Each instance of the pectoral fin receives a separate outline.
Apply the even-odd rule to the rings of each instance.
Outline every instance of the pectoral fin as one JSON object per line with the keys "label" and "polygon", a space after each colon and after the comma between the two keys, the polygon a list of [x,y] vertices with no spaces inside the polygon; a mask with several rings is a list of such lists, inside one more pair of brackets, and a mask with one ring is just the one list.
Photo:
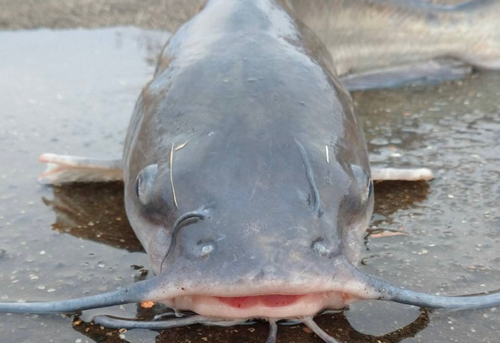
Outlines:
{"label": "pectoral fin", "polygon": [[385,168],[371,168],[371,172],[372,178],[375,181],[413,181],[430,180],[434,178],[434,176],[431,170],[426,168],[407,169]]}
{"label": "pectoral fin", "polygon": [[103,160],[97,159],[92,159],[81,157],[64,155],[48,154],[42,154],[39,158],[40,162],[47,164],[46,171],[39,176],[39,182],[46,184],[57,184],[79,182],[100,182],[123,181],[122,160],[120,159]]}

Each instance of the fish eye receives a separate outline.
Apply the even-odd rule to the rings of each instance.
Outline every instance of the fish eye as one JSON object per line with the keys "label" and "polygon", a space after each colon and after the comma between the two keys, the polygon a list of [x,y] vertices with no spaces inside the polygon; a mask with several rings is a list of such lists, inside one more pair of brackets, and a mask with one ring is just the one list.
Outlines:
{"label": "fish eye", "polygon": [[135,188],[136,195],[140,203],[144,206],[146,206],[150,200],[151,193],[153,188],[154,182],[156,178],[158,168],[158,164],[152,164],[141,170],[136,179]]}
{"label": "fish eye", "polygon": [[135,186],[135,190],[137,197],[140,197],[139,188],[140,190],[140,180],[138,177],[136,180]]}

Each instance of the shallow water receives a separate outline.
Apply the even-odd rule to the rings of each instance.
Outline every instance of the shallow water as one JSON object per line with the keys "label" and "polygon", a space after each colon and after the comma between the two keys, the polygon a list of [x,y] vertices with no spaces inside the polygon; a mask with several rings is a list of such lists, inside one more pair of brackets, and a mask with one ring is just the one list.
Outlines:
{"label": "shallow water", "polygon": [[[145,276],[149,264],[126,221],[120,184],[52,188],[37,184],[36,177],[43,169],[36,157],[43,152],[101,157],[120,157],[126,127],[140,89],[152,76],[155,57],[169,34],[125,27],[94,30],[0,32],[2,50],[0,72],[0,299],[5,300],[41,300],[62,299],[112,290]],[[354,94],[359,114],[363,118],[373,164],[386,166],[431,167],[438,177],[429,183],[385,183],[376,185],[376,211],[373,228],[403,231],[405,235],[368,239],[361,269],[413,290],[447,294],[476,293],[500,288],[500,73],[484,72],[464,81],[441,86],[360,93]],[[322,316],[317,322],[341,342],[497,342],[500,313],[495,309],[461,312],[434,311],[423,315],[404,332],[385,335],[410,323],[420,316],[419,308],[376,302],[362,302],[339,314]],[[52,315],[48,316],[0,314],[0,342],[7,342],[60,342],[264,342],[268,331],[265,324],[225,328],[195,326],[156,333],[142,330],[119,332],[84,323],[73,325],[73,316]],[[280,327],[278,342],[320,342],[317,338],[302,326]],[[136,316],[136,305],[128,305],[110,310],[87,311],[82,318],[89,319],[92,313],[113,313],[123,316]]]}

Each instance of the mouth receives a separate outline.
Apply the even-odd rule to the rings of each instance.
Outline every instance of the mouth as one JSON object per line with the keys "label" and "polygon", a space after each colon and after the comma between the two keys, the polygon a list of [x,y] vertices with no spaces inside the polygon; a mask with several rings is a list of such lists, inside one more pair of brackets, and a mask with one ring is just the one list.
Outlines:
{"label": "mouth", "polygon": [[322,292],[302,294],[274,294],[242,296],[233,297],[198,295],[180,296],[164,302],[166,304],[180,310],[189,310],[197,313],[203,316],[232,319],[264,318],[267,319],[283,319],[314,315],[325,309],[341,309],[360,298],[343,292],[333,291],[335,292]]}
{"label": "mouth", "polygon": [[150,300],[183,311],[191,311],[196,313],[200,316],[233,320],[238,319],[294,319],[307,316],[313,316],[327,309],[339,310],[356,301],[364,299],[374,299],[379,297],[378,291],[369,286],[369,281],[366,275],[360,272],[343,258],[332,260],[332,269],[321,274],[317,271],[272,275],[265,278],[255,279],[250,276],[244,275],[228,282],[220,282],[216,276],[212,282],[205,277],[203,283],[191,274],[188,280],[177,281],[181,272],[174,269],[160,276],[161,281],[153,286],[146,296]]}

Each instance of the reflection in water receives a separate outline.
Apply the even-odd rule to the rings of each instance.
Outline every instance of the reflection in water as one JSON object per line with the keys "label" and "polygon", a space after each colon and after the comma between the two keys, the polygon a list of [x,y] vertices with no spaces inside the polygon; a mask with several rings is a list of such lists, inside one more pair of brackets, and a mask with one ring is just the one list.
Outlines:
{"label": "reflection in water", "polygon": [[414,204],[425,201],[429,192],[429,182],[425,181],[412,182],[398,181],[375,182],[375,194],[376,200],[375,202],[374,213],[377,217],[373,223],[375,225],[383,220],[390,222],[391,220],[389,216],[399,210],[408,209],[417,206]]}
{"label": "reflection in water", "polygon": [[79,184],[59,186],[54,188],[54,200],[42,199],[47,206],[51,206],[56,215],[56,221],[52,225],[53,229],[62,232],[84,239],[106,244],[116,248],[120,248],[132,252],[144,251],[129,224],[126,215],[123,202],[123,184],[119,182],[106,184],[98,183]]}

